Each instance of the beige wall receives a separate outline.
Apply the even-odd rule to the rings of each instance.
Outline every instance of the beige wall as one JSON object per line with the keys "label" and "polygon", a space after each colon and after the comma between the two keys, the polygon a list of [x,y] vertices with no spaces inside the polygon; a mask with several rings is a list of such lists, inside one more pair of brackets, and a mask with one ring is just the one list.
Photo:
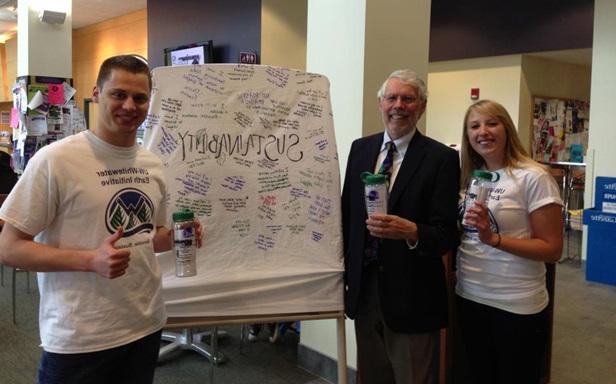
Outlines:
{"label": "beige wall", "polygon": [[428,101],[426,113],[427,133],[430,137],[447,144],[461,144],[463,118],[466,110],[474,101],[470,99],[470,88],[480,88],[480,99],[491,99],[500,103],[508,110],[514,122],[519,121],[519,100],[521,76],[521,57],[517,55],[504,56],[430,63],[428,78]]}
{"label": "beige wall", "polygon": [[590,66],[576,65],[527,55],[523,55],[522,58],[523,81],[527,86],[532,95],[576,99],[588,101],[590,98],[590,88],[591,70]]}
{"label": "beige wall", "polygon": [[306,44],[307,22],[307,0],[263,0],[261,11],[261,64],[305,70],[306,66]]}
{"label": "beige wall", "polygon": [[7,40],[4,45],[4,51],[5,55],[2,61],[2,80],[1,85],[4,93],[0,97],[0,101],[12,101],[11,88],[17,76],[17,37],[12,38]]}
{"label": "beige wall", "polygon": [[[383,121],[378,109],[377,92],[388,75],[395,70],[406,68],[413,70],[423,79],[427,78],[428,68],[429,40],[430,10],[430,1],[420,0],[368,0],[366,3],[364,72],[363,136],[384,131]],[[420,131],[425,132],[425,119],[421,119],[416,126]]]}
{"label": "beige wall", "polygon": [[532,96],[544,96],[584,100],[590,100],[590,67],[565,63],[526,55],[504,56],[430,63],[428,82],[429,99],[427,111],[427,134],[444,143],[460,143],[462,120],[467,107],[474,102],[470,98],[470,88],[480,88],[480,99],[492,99],[504,105],[516,123],[520,138],[526,149],[530,151],[532,120]]}
{"label": "beige wall", "polygon": [[75,99],[79,107],[83,109],[83,98],[90,97],[96,81],[96,76],[100,65],[105,58],[117,54],[134,53],[147,57],[147,13],[145,9],[79,29],[73,30],[73,84],[77,91]]}
{"label": "beige wall", "polygon": [[7,60],[6,51],[6,47],[5,43],[0,43],[0,101],[6,101],[10,99],[9,97],[8,84],[9,82],[7,78],[7,73],[6,58]]}
{"label": "beige wall", "polygon": [[[17,42],[15,37],[7,40],[4,44],[0,44],[0,111],[10,111],[12,107],[12,101],[11,88],[16,78],[17,48]],[[0,124],[0,130],[8,131],[12,133],[12,130],[8,124]],[[0,150],[7,152],[9,152],[8,147],[1,147]]]}

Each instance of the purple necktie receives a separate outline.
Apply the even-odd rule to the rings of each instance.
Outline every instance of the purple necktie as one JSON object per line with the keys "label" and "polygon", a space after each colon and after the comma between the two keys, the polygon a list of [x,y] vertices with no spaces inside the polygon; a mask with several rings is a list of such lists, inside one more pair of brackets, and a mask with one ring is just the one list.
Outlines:
{"label": "purple necktie", "polygon": [[393,141],[390,141],[385,144],[385,146],[387,149],[387,153],[379,169],[378,174],[384,174],[387,176],[387,180],[390,181],[391,177],[393,161],[394,152],[396,152],[396,147]]}

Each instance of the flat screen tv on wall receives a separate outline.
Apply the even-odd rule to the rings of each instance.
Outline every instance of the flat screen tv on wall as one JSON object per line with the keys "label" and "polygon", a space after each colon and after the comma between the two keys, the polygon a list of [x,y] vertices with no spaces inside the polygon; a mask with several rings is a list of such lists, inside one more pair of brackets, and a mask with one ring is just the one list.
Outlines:
{"label": "flat screen tv on wall", "polygon": [[213,61],[213,47],[212,40],[211,40],[164,49],[164,61],[166,66],[173,66],[212,63]]}

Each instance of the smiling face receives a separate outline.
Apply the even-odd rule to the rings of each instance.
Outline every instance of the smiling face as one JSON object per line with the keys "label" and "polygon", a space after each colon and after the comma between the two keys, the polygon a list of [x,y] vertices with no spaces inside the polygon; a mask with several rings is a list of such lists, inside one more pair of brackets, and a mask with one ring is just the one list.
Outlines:
{"label": "smiling face", "polygon": [[409,133],[413,129],[425,110],[426,103],[420,100],[416,89],[410,85],[397,78],[390,78],[387,83],[383,96],[379,101],[379,107],[383,122],[387,130],[389,136],[394,140],[399,138]]}
{"label": "smiling face", "polygon": [[505,127],[499,119],[495,117],[482,114],[473,109],[469,114],[466,123],[466,132],[471,148],[484,159],[488,170],[496,170],[500,169],[504,166],[504,162],[507,139]]}
{"label": "smiling face", "polygon": [[100,139],[117,146],[131,146],[135,144],[137,129],[145,119],[148,110],[150,89],[148,75],[143,73],[134,73],[117,68],[112,70],[109,77],[100,88],[96,86],[93,92],[93,101],[99,104],[99,112],[96,126],[92,130]]}

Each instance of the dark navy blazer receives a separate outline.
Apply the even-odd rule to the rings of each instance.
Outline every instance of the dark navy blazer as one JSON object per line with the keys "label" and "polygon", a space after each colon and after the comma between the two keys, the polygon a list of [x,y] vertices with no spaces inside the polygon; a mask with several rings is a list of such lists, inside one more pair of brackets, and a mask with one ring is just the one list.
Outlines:
{"label": "dark navy blazer", "polygon": [[[456,151],[424,135],[417,131],[410,142],[392,188],[389,203],[389,213],[414,221],[418,225],[419,244],[411,251],[404,240],[382,240],[379,245],[378,276],[379,297],[385,322],[390,329],[403,333],[418,333],[436,330],[447,326],[447,295],[444,266],[441,257],[458,244],[458,234],[456,222],[460,172],[458,155]],[[359,175],[365,171],[373,172],[383,142],[383,132],[353,141],[348,160],[342,196],[342,210],[345,268],[345,312],[349,318],[354,318],[360,299],[364,252],[367,232],[365,222],[367,216],[364,199],[364,187]]]}

